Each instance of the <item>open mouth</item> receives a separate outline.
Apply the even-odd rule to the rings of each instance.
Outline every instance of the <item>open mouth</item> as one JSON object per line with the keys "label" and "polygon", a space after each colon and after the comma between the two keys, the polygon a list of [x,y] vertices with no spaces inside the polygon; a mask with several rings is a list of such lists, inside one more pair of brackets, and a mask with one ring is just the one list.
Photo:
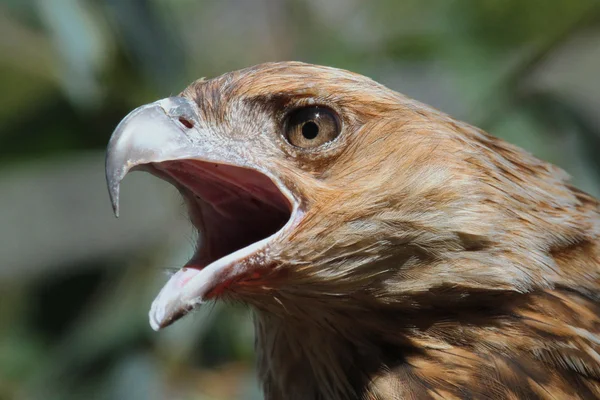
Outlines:
{"label": "open mouth", "polygon": [[211,163],[194,160],[182,160],[154,164],[155,168],[165,174],[176,183],[185,199],[191,220],[199,234],[199,242],[194,256],[186,266],[188,268],[202,269],[217,260],[269,237],[281,229],[290,219],[293,207],[288,200],[268,177],[254,170],[222,164]]}
{"label": "open mouth", "polygon": [[[174,184],[184,196],[191,221],[198,232],[198,243],[194,255],[186,265],[171,277],[153,303],[150,313],[150,322],[154,329],[165,327],[192,309],[200,302],[212,299],[228,289],[234,289],[236,284],[260,275],[260,268],[264,267],[265,249],[271,239],[293,221],[294,207],[289,199],[269,177],[255,170],[223,164],[193,160],[175,160],[156,163],[149,166],[150,172]],[[184,304],[171,305],[174,296],[179,304],[182,298],[189,298]],[[189,286],[198,296],[184,296]]]}

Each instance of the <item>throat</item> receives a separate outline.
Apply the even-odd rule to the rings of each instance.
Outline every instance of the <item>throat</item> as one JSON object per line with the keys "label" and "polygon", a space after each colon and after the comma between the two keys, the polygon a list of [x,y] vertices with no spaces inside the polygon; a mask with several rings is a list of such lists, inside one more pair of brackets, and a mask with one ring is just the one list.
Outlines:
{"label": "throat", "polygon": [[255,315],[256,348],[257,354],[259,378],[262,384],[266,400],[343,399],[357,399],[358,382],[361,382],[364,374],[358,369],[361,363],[357,358],[360,349],[332,331],[311,323],[304,323],[298,320],[284,319],[258,310]]}
{"label": "throat", "polygon": [[[444,392],[448,397],[463,398],[466,390],[477,398],[489,394],[489,381],[498,385],[493,390],[510,397],[517,378],[519,386],[533,393],[532,383],[542,374],[578,375],[578,371],[566,371],[559,365],[549,365],[538,350],[547,334],[552,334],[578,307],[595,308],[596,303],[583,298],[577,293],[557,289],[521,294],[504,293],[501,301],[497,294],[486,296],[479,294],[476,309],[470,304],[455,304],[454,314],[440,306],[414,314],[404,310],[383,313],[369,312],[353,314],[351,318],[333,313],[317,321],[306,313],[302,319],[297,314],[284,316],[261,310],[255,310],[256,347],[259,375],[267,400],[341,399],[381,399],[416,398],[427,393],[433,397]],[[565,309],[565,316],[558,320],[554,315],[536,314],[531,310],[552,310]],[[522,377],[513,373],[527,365]],[[589,328],[581,328],[577,332],[588,332]]]}
{"label": "throat", "polygon": [[403,335],[395,335],[387,341],[377,332],[362,330],[355,321],[340,321],[336,326],[328,325],[331,321],[319,322],[278,316],[262,311],[255,311],[256,350],[257,354],[259,375],[265,394],[265,400],[275,400],[286,399],[295,400],[316,399],[331,400],[366,399],[373,391],[373,382],[383,377],[390,368],[398,368],[405,364],[405,355],[415,352]]}

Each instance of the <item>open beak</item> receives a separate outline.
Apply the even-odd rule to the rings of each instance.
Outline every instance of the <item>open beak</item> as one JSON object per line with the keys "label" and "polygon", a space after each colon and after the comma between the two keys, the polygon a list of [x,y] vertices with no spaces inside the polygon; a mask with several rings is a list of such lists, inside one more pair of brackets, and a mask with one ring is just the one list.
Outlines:
{"label": "open beak", "polygon": [[197,104],[183,97],[170,97],[138,108],[130,113],[117,127],[109,142],[106,159],[106,175],[109,192],[115,214],[119,214],[119,185],[130,170],[145,170],[175,185],[184,197],[192,222],[199,231],[199,243],[195,254],[187,264],[172,276],[152,304],[149,317],[152,328],[157,330],[170,324],[199,304],[228,290],[235,290],[236,284],[256,278],[264,268],[268,268],[268,246],[271,241],[293,223],[297,203],[288,189],[260,162],[261,156],[254,157],[244,143],[215,133],[199,115]]}

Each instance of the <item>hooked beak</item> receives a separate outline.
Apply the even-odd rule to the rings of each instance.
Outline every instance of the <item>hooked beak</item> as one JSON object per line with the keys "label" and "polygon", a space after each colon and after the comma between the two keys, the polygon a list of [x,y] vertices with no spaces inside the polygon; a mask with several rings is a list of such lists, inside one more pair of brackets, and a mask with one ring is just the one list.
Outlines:
{"label": "hooked beak", "polygon": [[109,193],[115,214],[119,213],[119,184],[130,170],[144,170],[175,185],[184,197],[192,222],[200,233],[198,250],[189,262],[171,277],[152,304],[149,316],[152,328],[157,330],[170,324],[191,310],[197,305],[227,290],[234,290],[236,284],[253,279],[260,275],[257,271],[268,267],[269,262],[266,250],[270,242],[293,222],[297,203],[289,190],[258,161],[261,157],[252,158],[243,143],[215,134],[199,116],[197,104],[185,97],[170,97],[138,108],[130,113],[117,127],[109,142],[106,159],[106,174]]}
{"label": "hooked beak", "polygon": [[[192,157],[194,149],[191,138],[187,136],[186,131],[190,125],[197,125],[198,121],[193,102],[181,97],[172,97],[139,107],[126,116],[119,124],[112,135],[108,145],[106,159],[106,174],[110,198],[115,215],[119,216],[119,194],[120,182],[130,170],[158,162]],[[176,120],[182,125],[177,126]]]}

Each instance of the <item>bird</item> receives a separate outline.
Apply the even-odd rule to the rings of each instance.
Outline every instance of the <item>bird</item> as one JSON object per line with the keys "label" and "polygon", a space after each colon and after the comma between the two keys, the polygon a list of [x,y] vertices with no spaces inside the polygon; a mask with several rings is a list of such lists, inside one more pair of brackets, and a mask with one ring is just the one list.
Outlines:
{"label": "bird", "polygon": [[109,141],[106,156],[107,189],[118,217],[120,183],[130,170],[146,171],[174,185],[182,195],[191,221],[198,231],[198,242],[193,257],[169,279],[152,304],[149,317],[152,329],[164,328],[208,301],[243,302],[253,313],[258,377],[266,400],[347,399],[386,400],[415,399],[600,399],[600,201],[569,184],[567,172],[481,130],[392,90],[365,76],[340,69],[297,62],[271,62],[193,82],[182,93],[136,108],[119,123]]}

